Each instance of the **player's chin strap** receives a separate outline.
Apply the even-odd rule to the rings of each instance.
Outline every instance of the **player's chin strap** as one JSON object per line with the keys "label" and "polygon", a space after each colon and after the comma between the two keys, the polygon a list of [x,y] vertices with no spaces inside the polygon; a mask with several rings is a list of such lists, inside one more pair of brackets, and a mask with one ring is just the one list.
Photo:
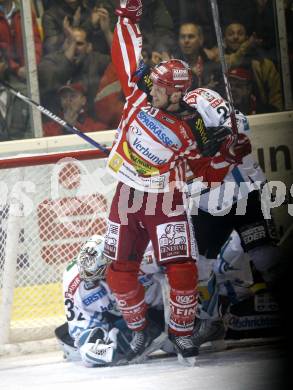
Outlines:
{"label": "player's chin strap", "polygon": [[217,0],[210,0],[212,11],[214,24],[216,32],[216,36],[219,50],[219,53],[222,70],[227,99],[230,109],[231,126],[234,138],[234,146],[237,142],[238,138],[238,129],[235,112],[232,93],[230,83],[228,77],[228,70],[227,63],[225,57],[224,50],[224,46],[222,32],[220,24],[219,12],[217,2]]}
{"label": "player's chin strap", "polygon": [[74,126],[71,125],[49,110],[31,99],[15,89],[8,83],[6,81],[0,80],[0,84],[1,84],[14,95],[31,106],[36,108],[38,110],[43,114],[60,125],[66,130],[70,133],[75,134],[82,138],[93,146],[97,148],[108,156],[110,151],[105,147],[100,144],[93,139],[82,132]]}

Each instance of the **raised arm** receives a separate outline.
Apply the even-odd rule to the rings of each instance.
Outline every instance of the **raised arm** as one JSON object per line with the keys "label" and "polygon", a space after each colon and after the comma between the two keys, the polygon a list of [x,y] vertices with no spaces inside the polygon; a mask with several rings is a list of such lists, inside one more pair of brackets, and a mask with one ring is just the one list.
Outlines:
{"label": "raised arm", "polygon": [[117,72],[125,97],[129,97],[133,92],[136,85],[135,74],[139,66],[141,59],[142,40],[140,31],[137,23],[139,20],[142,13],[142,4],[141,0],[120,0],[120,5],[115,12],[119,16],[114,33],[112,47],[112,60]]}

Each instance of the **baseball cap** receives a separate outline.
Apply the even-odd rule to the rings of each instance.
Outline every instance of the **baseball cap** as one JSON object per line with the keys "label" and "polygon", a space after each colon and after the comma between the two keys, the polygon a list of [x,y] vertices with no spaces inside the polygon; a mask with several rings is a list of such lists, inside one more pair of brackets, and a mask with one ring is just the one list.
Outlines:
{"label": "baseball cap", "polygon": [[84,86],[80,83],[70,83],[72,84],[67,84],[59,88],[58,93],[59,94],[67,90],[73,91],[75,92],[79,92],[84,95],[86,94],[86,91]]}

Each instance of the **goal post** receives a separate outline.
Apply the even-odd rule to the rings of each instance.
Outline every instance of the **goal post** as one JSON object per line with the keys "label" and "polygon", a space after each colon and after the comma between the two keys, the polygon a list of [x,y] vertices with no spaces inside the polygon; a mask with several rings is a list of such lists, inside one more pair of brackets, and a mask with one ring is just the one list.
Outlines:
{"label": "goal post", "polygon": [[76,152],[70,152],[2,159],[0,163],[0,308],[0,345],[48,338],[53,337],[55,327],[66,321],[62,296],[62,274],[66,264],[74,258],[83,242],[93,234],[105,234],[108,210],[117,183],[106,171],[106,159],[102,153],[96,150],[84,150]]}

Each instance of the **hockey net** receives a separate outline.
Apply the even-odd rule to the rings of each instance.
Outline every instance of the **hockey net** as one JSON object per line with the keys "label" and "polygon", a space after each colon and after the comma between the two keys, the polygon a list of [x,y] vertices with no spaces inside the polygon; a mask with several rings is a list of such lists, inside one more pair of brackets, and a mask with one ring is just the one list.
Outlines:
{"label": "hockey net", "polygon": [[64,312],[62,294],[62,274],[66,264],[74,258],[83,242],[93,234],[105,234],[108,208],[116,185],[115,181],[105,171],[106,159],[96,150],[72,153],[52,154],[0,160],[0,317],[0,345],[53,337],[55,328],[66,320]]}

